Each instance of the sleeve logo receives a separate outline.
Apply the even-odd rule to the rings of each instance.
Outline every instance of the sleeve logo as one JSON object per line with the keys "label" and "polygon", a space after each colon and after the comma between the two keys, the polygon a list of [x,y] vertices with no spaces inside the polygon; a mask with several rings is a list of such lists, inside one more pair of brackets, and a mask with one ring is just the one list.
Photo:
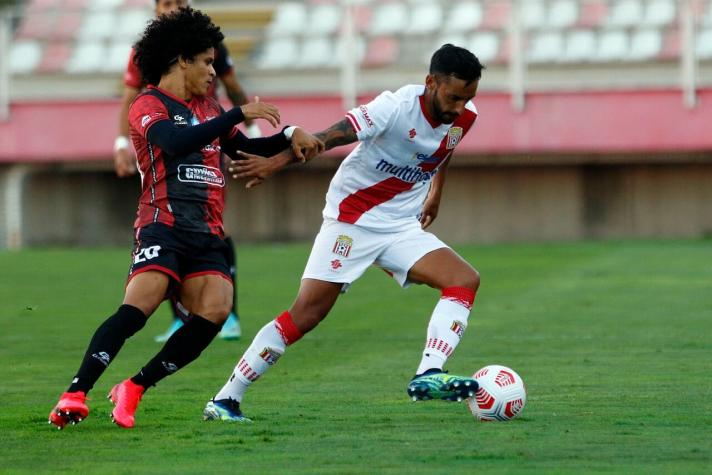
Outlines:
{"label": "sleeve logo", "polygon": [[369,128],[374,126],[374,123],[370,117],[368,113],[368,110],[366,106],[360,106],[359,109],[366,123]]}

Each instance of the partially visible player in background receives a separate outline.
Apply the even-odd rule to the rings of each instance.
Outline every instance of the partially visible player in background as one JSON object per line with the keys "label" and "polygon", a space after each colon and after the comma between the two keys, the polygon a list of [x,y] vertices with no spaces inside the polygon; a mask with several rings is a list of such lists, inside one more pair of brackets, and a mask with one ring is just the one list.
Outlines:
{"label": "partially visible player in background", "polygon": [[[134,62],[135,52],[132,48],[124,78],[124,90],[119,120],[119,132],[114,145],[114,161],[116,174],[120,177],[132,176],[137,172],[135,155],[130,146],[128,135],[129,131],[128,118],[129,106],[145,86],[145,82],[140,71]],[[225,88],[226,93],[234,108],[248,103],[247,97],[238,81],[232,65],[232,61],[226,48],[222,41],[216,50],[215,61],[213,65],[218,78]],[[227,340],[239,339],[241,335],[241,329],[237,305],[237,297],[233,302],[233,309],[219,336]],[[179,302],[172,302],[173,320],[167,331],[155,337],[156,342],[164,342],[184,323],[180,316],[181,308]],[[155,12],[156,16],[170,13],[189,4],[188,0],[155,0]],[[229,248],[229,262],[234,288],[237,289],[237,274],[236,251],[232,240],[229,236],[224,239]],[[261,132],[256,122],[252,120],[245,120],[246,135],[251,138],[261,137]],[[210,87],[209,94],[217,99],[217,82],[213,82]]]}
{"label": "partially visible player in background", "polygon": [[[420,363],[407,387],[407,394],[414,400],[460,401],[475,394],[479,386],[475,379],[447,374],[443,367],[463,336],[480,281],[478,272],[459,255],[434,235],[424,230],[437,218],[448,164],[457,145],[474,124],[478,112],[471,101],[476,94],[483,67],[476,56],[465,49],[447,43],[433,54],[425,85],[407,85],[394,92],[386,91],[369,103],[348,111],[344,119],[314,136],[324,141],[326,149],[361,141],[340,165],[330,184],[323,213],[324,219],[304,271],[297,297],[290,308],[265,325],[257,334],[237,364],[230,378],[203,410],[205,420],[247,421],[240,406],[248,387],[278,361],[287,348],[317,326],[328,314],[341,294],[373,264],[383,268],[404,288],[413,283],[427,285],[440,291],[440,297],[433,310]],[[292,161],[288,154],[268,158],[253,156],[231,164],[230,170],[235,176],[252,178],[247,187],[253,186]],[[370,341],[366,352],[382,350],[382,342]]]}

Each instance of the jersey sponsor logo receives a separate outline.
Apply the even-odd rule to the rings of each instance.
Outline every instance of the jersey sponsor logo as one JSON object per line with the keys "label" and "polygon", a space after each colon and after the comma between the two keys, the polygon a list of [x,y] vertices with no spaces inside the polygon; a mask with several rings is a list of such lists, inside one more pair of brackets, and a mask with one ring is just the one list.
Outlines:
{"label": "jersey sponsor logo", "polygon": [[224,176],[220,170],[216,168],[203,165],[198,165],[180,164],[178,167],[178,177],[179,181],[189,183],[205,183],[209,185],[223,187],[225,186]]}
{"label": "jersey sponsor logo", "polygon": [[158,257],[161,247],[160,245],[155,245],[146,248],[142,248],[137,251],[134,255],[133,261],[135,265],[136,264]]}
{"label": "jersey sponsor logo", "polygon": [[429,181],[435,174],[437,170],[429,171],[425,171],[418,167],[403,166],[399,166],[392,164],[382,158],[376,166],[376,169],[383,172],[388,173],[408,183],[416,183],[422,181]]}
{"label": "jersey sponsor logo", "polygon": [[178,114],[177,114],[173,116],[174,122],[174,124],[177,125],[188,125],[188,124],[185,118],[182,116]]}
{"label": "jersey sponsor logo", "polygon": [[429,163],[436,163],[439,161],[438,157],[426,154],[418,153],[414,153],[413,155],[413,159],[420,162]]}
{"label": "jersey sponsor logo", "polygon": [[334,271],[337,271],[343,266],[340,260],[339,259],[335,259],[330,262],[331,269]]}
{"label": "jersey sponsor logo", "polygon": [[332,250],[333,253],[344,257],[348,257],[353,244],[353,239],[346,235],[339,235],[336,240],[335,244]]}
{"label": "jersey sponsor logo", "polygon": [[150,115],[144,115],[141,120],[141,127],[144,128],[145,128],[146,124],[150,121],[151,118]]}
{"label": "jersey sponsor logo", "polygon": [[370,117],[368,113],[368,110],[366,106],[360,106],[359,109],[366,123],[369,128],[374,126],[374,123]]}
{"label": "jersey sponsor logo", "polygon": [[448,136],[447,140],[446,149],[450,150],[455,148],[459,143],[463,135],[463,127],[451,127],[448,131]]}
{"label": "jersey sponsor logo", "polygon": [[415,128],[411,128],[409,132],[409,138],[411,141],[416,137],[417,133]]}

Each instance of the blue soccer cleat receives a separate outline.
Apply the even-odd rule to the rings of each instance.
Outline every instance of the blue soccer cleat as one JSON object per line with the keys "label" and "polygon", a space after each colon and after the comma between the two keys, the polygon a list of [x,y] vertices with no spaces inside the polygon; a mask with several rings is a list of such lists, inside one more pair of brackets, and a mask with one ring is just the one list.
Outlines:
{"label": "blue soccer cleat", "polygon": [[219,334],[219,337],[224,340],[238,340],[241,336],[241,328],[239,319],[235,313],[230,313],[221,330]]}
{"label": "blue soccer cleat", "polygon": [[228,398],[227,399],[213,400],[208,402],[203,412],[204,420],[219,420],[231,422],[251,423],[252,420],[244,416],[240,408],[240,403],[234,399]]}
{"label": "blue soccer cleat", "polygon": [[414,377],[408,385],[407,392],[413,401],[436,399],[458,402],[475,395],[479,387],[477,381],[469,377],[465,377],[450,375],[440,369],[430,369],[421,374]]}
{"label": "blue soccer cleat", "polygon": [[165,333],[160,334],[154,337],[154,341],[159,343],[163,343],[167,341],[173,333],[183,326],[184,322],[180,319],[174,318],[170,326]]}

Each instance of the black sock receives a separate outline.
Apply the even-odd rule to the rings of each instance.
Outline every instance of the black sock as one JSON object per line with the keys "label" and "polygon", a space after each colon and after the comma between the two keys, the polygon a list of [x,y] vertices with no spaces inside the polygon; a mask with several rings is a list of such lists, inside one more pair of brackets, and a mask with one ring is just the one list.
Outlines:
{"label": "black sock", "polygon": [[229,249],[226,256],[228,265],[230,270],[230,275],[232,280],[233,286],[233,294],[232,313],[238,316],[237,305],[237,256],[233,240],[229,237],[225,237],[224,241],[227,245]]}
{"label": "black sock", "polygon": [[79,369],[70,386],[68,392],[82,391],[86,393],[91,389],[104,371],[113,360],[127,339],[143,328],[147,320],[145,314],[139,309],[130,305],[121,305],[116,313],[103,322],[95,332],[85,354]]}
{"label": "black sock", "polygon": [[142,368],[140,372],[131,378],[133,382],[147,388],[154,385],[162,379],[187,365],[198,357],[220,331],[221,326],[211,322],[198,315],[193,315],[191,319],[171,336],[160,351]]}

